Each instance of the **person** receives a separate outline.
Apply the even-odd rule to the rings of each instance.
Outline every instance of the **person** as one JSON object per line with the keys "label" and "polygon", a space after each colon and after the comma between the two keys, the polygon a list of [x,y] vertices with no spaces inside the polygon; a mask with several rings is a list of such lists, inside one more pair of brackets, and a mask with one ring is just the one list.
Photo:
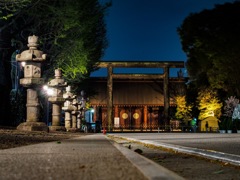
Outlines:
{"label": "person", "polygon": [[87,125],[84,125],[83,127],[84,133],[88,133],[88,130]]}
{"label": "person", "polygon": [[205,128],[206,128],[206,132],[208,132],[208,126],[209,128],[208,123],[208,121],[206,121]]}

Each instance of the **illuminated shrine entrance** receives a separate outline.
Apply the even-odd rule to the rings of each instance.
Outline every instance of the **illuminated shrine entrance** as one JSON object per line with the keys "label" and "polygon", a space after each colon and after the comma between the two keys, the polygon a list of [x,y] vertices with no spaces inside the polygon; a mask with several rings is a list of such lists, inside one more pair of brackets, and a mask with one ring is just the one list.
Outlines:
{"label": "illuminated shrine entrance", "polygon": [[[108,76],[107,74],[106,91],[106,95],[102,95],[97,98],[98,100],[94,102],[90,102],[96,110],[95,112],[99,112],[99,107],[101,112],[101,113],[95,115],[95,120],[101,120],[102,127],[108,129],[106,130],[111,131],[118,128],[123,129],[150,129],[159,127],[162,124],[169,124],[169,109],[170,105],[169,98],[169,68],[184,68],[184,62],[182,61],[158,62],[154,61],[146,62],[140,62],[130,61],[126,62],[116,61],[100,62],[97,67],[103,68],[107,68]],[[136,102],[135,101],[135,105],[131,102],[118,103],[115,99],[122,95],[120,95],[114,99],[114,96],[123,86],[116,87],[116,81],[123,79],[126,83],[130,80],[160,82],[161,80],[162,86],[162,94],[161,98],[163,103],[161,104],[157,103],[153,106],[156,106],[152,112],[153,105]],[[161,74],[114,74],[113,71],[114,68],[161,68],[165,71]],[[184,80],[181,76],[181,80],[176,82],[179,83],[184,84]],[[106,104],[102,103],[102,99],[106,96]],[[159,112],[162,106],[163,111]],[[159,98],[159,95],[156,95],[156,98]],[[133,88],[137,88],[134,85]]]}
{"label": "illuminated shrine entrance", "polygon": [[[131,106],[129,107],[121,108],[121,109],[118,115],[117,113],[115,116],[119,115],[119,127],[114,121],[114,127],[115,129],[118,128],[121,130],[125,129],[125,130],[129,129],[132,130],[136,130],[136,129],[140,130],[153,129],[157,129],[163,125],[161,122],[158,109],[157,108],[157,112],[152,110],[150,112],[149,108],[148,110],[144,112],[145,107],[137,107]],[[147,119],[144,118],[144,117],[146,113]]]}

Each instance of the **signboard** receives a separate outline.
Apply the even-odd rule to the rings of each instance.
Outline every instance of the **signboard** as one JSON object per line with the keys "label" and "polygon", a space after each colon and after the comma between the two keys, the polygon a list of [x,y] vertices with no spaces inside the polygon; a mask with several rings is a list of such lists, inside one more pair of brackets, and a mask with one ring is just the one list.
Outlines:
{"label": "signboard", "polygon": [[120,118],[118,117],[114,117],[114,127],[119,128],[120,124]]}

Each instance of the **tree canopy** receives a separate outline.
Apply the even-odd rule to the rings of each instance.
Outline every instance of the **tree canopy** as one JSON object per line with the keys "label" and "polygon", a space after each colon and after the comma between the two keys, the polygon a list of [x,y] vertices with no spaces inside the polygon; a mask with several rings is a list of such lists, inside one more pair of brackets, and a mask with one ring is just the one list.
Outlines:
{"label": "tree canopy", "polygon": [[186,100],[186,96],[177,96],[176,99],[176,104],[177,106],[175,115],[177,119],[178,119],[182,120],[186,122],[190,120],[192,117],[191,113],[192,109],[192,105],[188,105]]}
{"label": "tree canopy", "polygon": [[102,5],[96,0],[27,0],[20,1],[16,0],[11,1],[1,1],[0,17],[2,26],[0,30],[3,31],[11,31],[11,38],[20,41],[25,45],[27,44],[27,37],[32,34],[39,36],[40,42],[40,46],[39,48],[49,55],[49,59],[43,68],[50,70],[45,72],[46,76],[50,71],[53,75],[53,68],[61,68],[65,79],[72,84],[78,84],[81,79],[85,76],[88,76],[94,68],[94,64],[99,61],[102,56],[107,45],[104,17],[106,10],[110,5],[109,3]]}
{"label": "tree canopy", "polygon": [[225,91],[230,95],[240,96],[240,72],[237,67],[240,67],[240,50],[239,52],[240,42],[240,2],[236,2],[232,3],[228,3],[221,5],[216,5],[214,9],[208,10],[204,10],[198,13],[190,14],[178,29],[178,32],[180,36],[182,47],[187,56],[187,61],[186,65],[190,79],[194,83],[199,87],[204,87],[208,86]]}
{"label": "tree canopy", "polygon": [[227,117],[232,117],[235,107],[239,104],[239,99],[238,99],[233,96],[232,96],[227,99],[225,101],[223,111],[224,109],[224,113],[223,115]]}
{"label": "tree canopy", "polygon": [[198,117],[199,120],[202,120],[210,116],[214,116],[218,118],[221,116],[221,112],[222,104],[217,96],[217,92],[211,89],[205,89],[200,91],[199,91],[197,99],[198,101],[198,108],[200,111],[200,113]]}

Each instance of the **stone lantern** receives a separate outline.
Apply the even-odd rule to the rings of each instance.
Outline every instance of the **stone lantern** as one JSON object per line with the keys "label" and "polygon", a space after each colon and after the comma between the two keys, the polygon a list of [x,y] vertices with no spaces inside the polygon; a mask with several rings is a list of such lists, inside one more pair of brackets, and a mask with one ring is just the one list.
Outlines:
{"label": "stone lantern", "polygon": [[66,130],[65,127],[61,126],[61,120],[62,114],[61,116],[62,104],[63,104],[65,100],[63,97],[63,88],[67,86],[67,83],[62,78],[62,74],[60,69],[56,69],[55,72],[55,78],[48,82],[48,86],[53,90],[53,93],[50,97],[49,95],[48,101],[52,103],[52,126],[49,126],[49,130],[52,131],[64,131]]}
{"label": "stone lantern", "polygon": [[65,127],[67,130],[68,132],[71,129],[72,125],[72,119],[71,112],[75,110],[75,107],[73,105],[73,101],[76,97],[76,95],[74,95],[74,94],[70,92],[72,87],[68,86],[66,88],[66,93],[63,94],[63,98],[65,99],[64,105],[61,109],[65,111]]}
{"label": "stone lantern", "polygon": [[74,97],[76,98],[74,98],[72,103],[73,107],[73,111],[71,112],[72,118],[72,122],[71,131],[76,131],[77,129],[77,117],[79,113],[78,108],[78,102],[76,96]]}
{"label": "stone lantern", "polygon": [[24,78],[20,79],[20,84],[25,87],[27,88],[27,103],[26,105],[27,109],[27,113],[26,122],[20,124],[20,125],[16,128],[20,130],[31,131],[48,131],[48,126],[44,123],[39,121],[39,117],[40,105],[38,99],[37,87],[43,84],[44,80],[41,76],[41,63],[46,60],[46,54],[43,54],[43,52],[37,49],[38,45],[37,43],[38,41],[38,37],[34,35],[28,37],[28,44],[29,50],[26,50],[21,53],[16,55],[16,60],[19,62],[24,62],[26,63],[24,69]]}
{"label": "stone lantern", "polygon": [[81,94],[79,98],[78,96],[78,109],[79,113],[77,117],[77,128],[81,129],[79,128],[81,128],[81,119],[84,118],[85,114],[86,100],[85,96],[85,92],[83,91],[81,91]]}
{"label": "stone lantern", "polygon": [[77,129],[80,129],[81,127],[81,126],[82,112],[80,110],[77,116]]}

